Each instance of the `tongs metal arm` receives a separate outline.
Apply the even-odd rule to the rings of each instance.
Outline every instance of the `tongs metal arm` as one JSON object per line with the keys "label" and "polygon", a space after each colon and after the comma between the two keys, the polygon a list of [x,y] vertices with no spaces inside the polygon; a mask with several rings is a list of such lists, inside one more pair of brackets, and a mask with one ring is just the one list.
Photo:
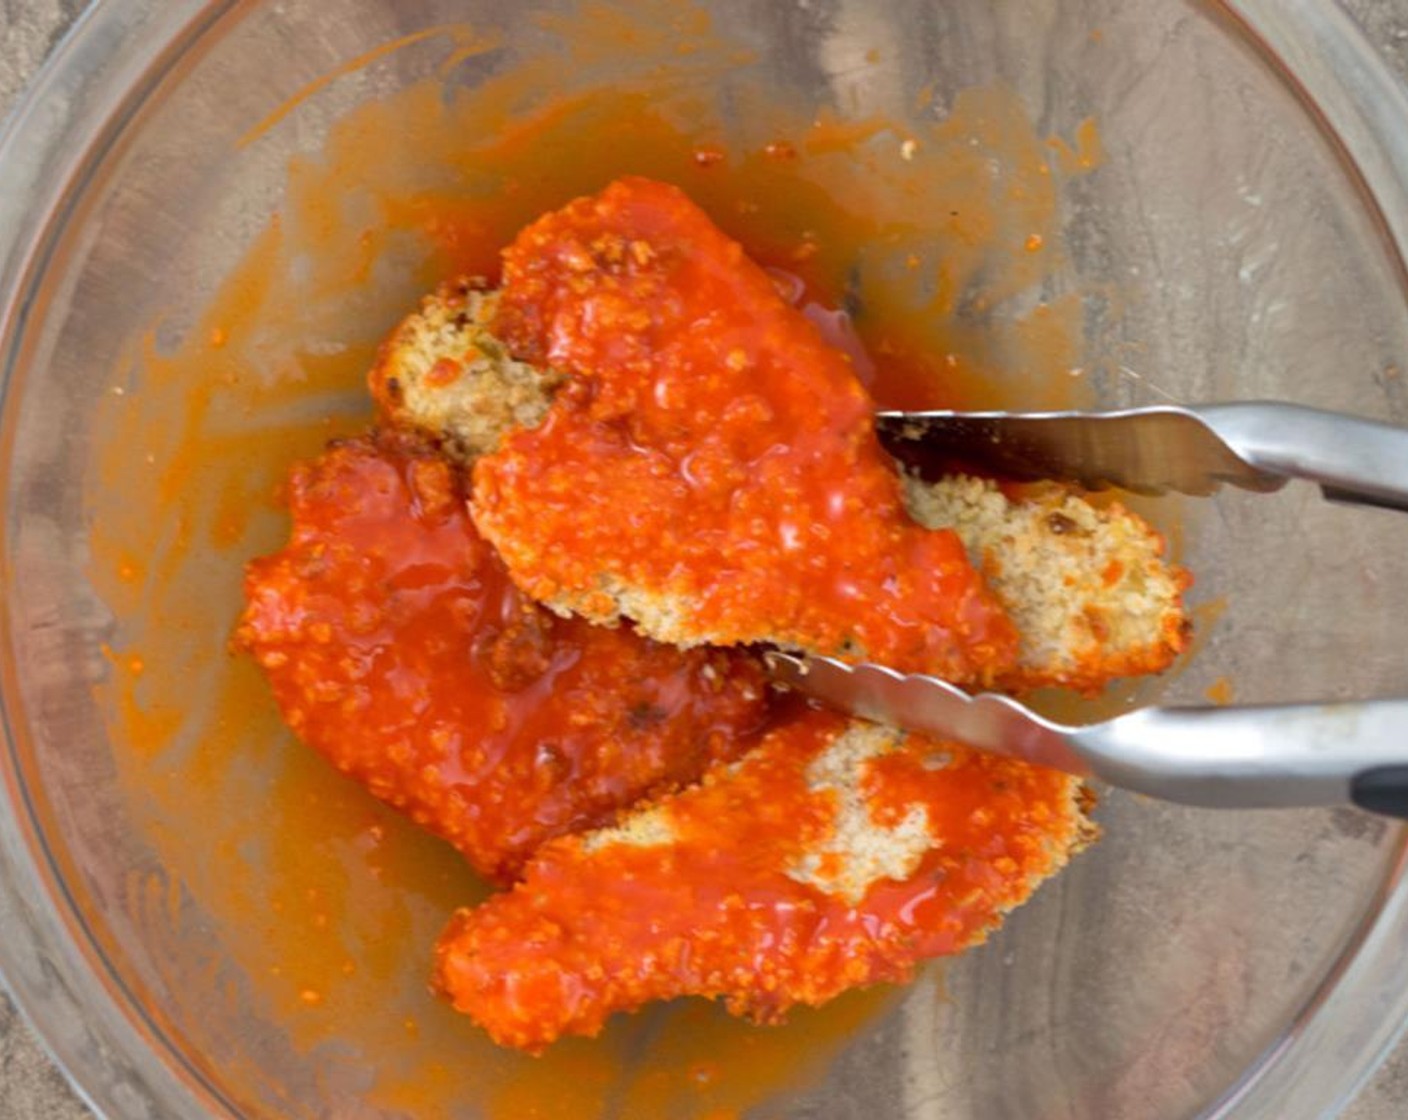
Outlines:
{"label": "tongs metal arm", "polygon": [[1180,407],[1163,406],[1103,412],[879,412],[876,417],[877,431],[890,452],[924,477],[952,469],[954,461],[978,464],[1014,478],[1067,480],[1095,488],[1112,485],[1141,493],[1179,492],[1204,496],[1224,483],[1258,491],[1277,490],[1289,477],[1315,482],[1329,498],[1408,511],[1408,430],[1370,420],[1279,402],[1241,402]]}
{"label": "tongs metal arm", "polygon": [[1286,403],[1268,402],[1240,402],[1192,407],[1188,410],[1210,427],[1236,455],[1251,466],[1265,473],[1316,482],[1329,499],[1408,511],[1408,430],[1361,418]]}
{"label": "tongs metal arm", "polygon": [[1353,804],[1408,820],[1408,699],[1380,699],[1352,702],[1182,708],[1145,708],[1100,724],[1071,730],[1096,775],[1111,784],[1179,803],[1219,808],[1264,808]]}
{"label": "tongs metal arm", "polygon": [[1096,725],[1070,726],[1046,719],[1012,698],[993,694],[970,695],[936,678],[870,665],[850,665],[828,658],[769,652],[767,658],[774,679],[857,716],[1101,780],[1128,790],[1184,804],[1225,809],[1355,805],[1408,820],[1408,699],[1231,707],[1145,708]]}

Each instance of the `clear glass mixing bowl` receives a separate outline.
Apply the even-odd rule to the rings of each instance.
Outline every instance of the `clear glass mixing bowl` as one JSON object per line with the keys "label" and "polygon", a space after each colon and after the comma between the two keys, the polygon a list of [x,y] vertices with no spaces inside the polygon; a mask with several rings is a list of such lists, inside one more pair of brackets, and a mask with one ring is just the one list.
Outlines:
{"label": "clear glass mixing bowl", "polygon": [[[127,712],[171,731],[206,701],[236,602],[238,546],[146,578],[222,604],[218,616],[128,617],[100,570],[107,501],[173,486],[173,446],[120,446],[118,400],[207,391],[207,414],[277,435],[289,417],[240,416],[217,369],[204,388],[150,371],[195,331],[216,286],[287,203],[289,157],[319,150],[341,116],[439,74],[463,93],[503,76],[552,29],[555,6],[472,0],[329,0],[315,4],[109,0],[96,4],[52,60],[0,145],[0,466],[5,482],[0,850],[0,969],[39,1031],[96,1109],[109,1116],[428,1116],[396,1082],[436,1080],[446,1115],[514,1115],[510,1081],[545,1115],[569,1115],[542,1101],[599,1093],[602,1115],[650,1115],[637,1091],[589,1084],[590,1045],[541,1066],[489,1054],[465,1024],[409,1020],[401,1041],[371,1028],[376,1008],[339,1023],[261,996],[234,919],[211,904],[212,884],[258,875],[265,852],[224,848],[196,822],[174,837],[157,792],[167,765],[116,734],[114,675],[139,673],[124,645],[135,625],[160,626],[191,659],[148,671],[185,674],[187,704]],[[1077,293],[1078,355],[1101,402],[1272,396],[1408,423],[1404,250],[1408,228],[1408,103],[1340,8],[1317,0],[1002,0],[713,0],[713,25],[747,46],[736,59],[787,99],[829,105],[838,121],[872,112],[941,117],[968,86],[1014,89],[1042,135],[1077,136],[1087,116],[1097,121],[1097,168],[1063,184],[1059,225],[1065,250],[1040,299]],[[843,1041],[816,1047],[819,1067],[731,1107],[753,1116],[905,1118],[1308,1117],[1334,1114],[1373,1067],[1408,1016],[1408,900],[1401,830],[1350,811],[1217,815],[1109,796],[1100,814],[1108,836],[981,949],[884,1003],[852,1007]],[[1396,693],[1408,688],[1408,518],[1328,506],[1310,489],[1269,498],[1230,494],[1185,513],[1182,554],[1200,576],[1201,649],[1164,698],[1193,703],[1230,685],[1239,701]],[[355,384],[333,391],[308,370],[349,341],[367,347],[424,279],[412,245],[398,258],[366,263],[367,287],[396,297],[284,311],[310,388],[302,415],[354,412]],[[260,818],[285,747],[267,711],[249,711],[250,762],[209,804],[209,814]],[[420,1000],[424,945],[405,933],[436,905],[420,902],[381,966],[396,1016]],[[615,1040],[621,1070],[636,1069],[670,1041],[671,1010]],[[767,1066],[772,1050],[735,1034],[722,1066]],[[652,8],[684,38],[703,26],[679,6]],[[592,68],[590,51],[540,81],[569,84]],[[689,83],[691,52],[680,49],[661,81]],[[954,311],[980,334],[994,312],[971,302]],[[709,1088],[678,1115],[723,1114]],[[209,527],[149,524],[150,541]],[[473,37],[419,33],[448,24],[471,24]],[[805,1019],[796,1030],[825,1036],[827,1019]],[[609,5],[586,16],[609,27]]]}

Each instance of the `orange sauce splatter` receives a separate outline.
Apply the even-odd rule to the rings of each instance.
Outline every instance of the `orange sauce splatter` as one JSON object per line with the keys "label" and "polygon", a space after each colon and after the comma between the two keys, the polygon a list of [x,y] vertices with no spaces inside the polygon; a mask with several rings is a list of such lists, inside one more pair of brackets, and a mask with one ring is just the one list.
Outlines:
{"label": "orange sauce splatter", "polygon": [[[1225,596],[1218,596],[1192,605],[1189,609],[1193,619],[1193,635],[1192,640],[1179,661],[1181,666],[1186,666],[1195,659],[1211,638],[1218,622],[1229,607]],[[1180,534],[1175,532],[1172,536],[1176,543]],[[1175,668],[1175,673],[1180,670]]]}
{"label": "orange sauce splatter", "polygon": [[[692,1006],[613,1024],[599,1041],[564,1044],[539,1061],[504,1052],[425,991],[432,944],[449,913],[486,893],[448,846],[420,833],[291,740],[256,668],[225,649],[239,609],[242,562],[281,545],[288,526],[276,496],[289,465],[369,420],[362,382],[379,340],[424,290],[462,270],[495,276],[498,251],[531,219],[626,172],[677,182],[762,264],[793,268],[806,288],[801,301],[844,306],[875,365],[870,391],[889,404],[1075,405],[1079,300],[1041,302],[1041,286],[1063,262],[1049,149],[1012,93],[989,89],[959,95],[945,121],[827,118],[771,84],[768,69],[686,5],[655,1],[625,9],[595,3],[542,22],[542,40],[469,89],[430,78],[346,114],[318,151],[291,161],[282,206],[175,346],[158,346],[160,322],[131,342],[116,394],[95,403],[99,459],[90,481],[92,580],[116,620],[111,678],[99,689],[131,813],[164,868],[116,897],[161,1007],[156,1023],[229,1097],[274,1114],[290,1110],[289,1092],[359,1101],[431,1120],[479,1106],[493,1119],[736,1115],[809,1082],[885,1006],[886,993],[856,995],[771,1033]],[[345,65],[246,137],[247,152],[289,128],[349,70],[386,51]],[[399,63],[432,51],[432,72],[481,40],[471,28],[449,44],[433,29],[396,45]],[[283,1066],[308,1071],[301,1090],[274,1071]],[[765,144],[786,141],[798,158],[768,158]],[[1024,250],[1033,232],[1043,237],[1043,253]]]}
{"label": "orange sauce splatter", "polygon": [[1104,161],[1103,145],[1097,123],[1093,118],[1086,118],[1077,125],[1071,143],[1058,136],[1051,137],[1048,142],[1057,154],[1060,168],[1067,175],[1079,175],[1098,168]]}
{"label": "orange sauce splatter", "polygon": [[1231,680],[1225,676],[1219,676],[1205,691],[1205,695],[1210,703],[1220,706],[1230,705],[1235,700],[1235,691]]}

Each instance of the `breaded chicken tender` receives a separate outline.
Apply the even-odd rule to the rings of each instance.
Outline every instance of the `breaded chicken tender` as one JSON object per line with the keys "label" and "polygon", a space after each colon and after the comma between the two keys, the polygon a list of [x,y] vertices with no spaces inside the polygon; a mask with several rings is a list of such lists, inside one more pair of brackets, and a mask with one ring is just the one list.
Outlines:
{"label": "breaded chicken tender", "polygon": [[[844,358],[780,298],[771,281],[673,187],[628,179],[531,226],[506,253],[506,287],[494,298],[464,285],[443,290],[391,338],[369,380],[386,417],[436,434],[443,449],[475,464],[475,519],[527,592],[556,610],[611,624],[630,617],[646,635],[681,646],[762,641],[832,653],[859,652],[966,680],[989,680],[1016,657],[1016,636],[951,532],[920,532],[904,514],[899,480],[870,428],[871,403]],[[729,315],[745,324],[713,329]]]}
{"label": "breaded chicken tender", "polygon": [[517,584],[541,603],[609,625],[627,617],[649,636],[681,646],[757,643],[874,660],[971,684],[990,684],[1016,663],[1017,634],[950,530],[924,531],[906,515],[899,477],[872,429],[873,404],[849,362],[777,289],[774,280],[676,187],[629,177],[533,222],[504,252],[504,280],[492,329],[518,359],[567,374],[540,425],[514,432],[474,466],[473,506],[476,525],[499,551]]}
{"label": "breaded chicken tender", "polygon": [[511,880],[531,853],[550,837],[600,825],[637,800],[694,782],[712,761],[738,757],[766,716],[767,688],[755,660],[739,651],[679,650],[651,642],[627,628],[611,630],[557,617],[522,596],[468,518],[460,474],[432,450],[401,437],[347,441],[293,470],[288,489],[292,528],[286,547],[247,566],[246,607],[235,641],[264,669],[287,725],[307,744],[382,799],[457,847],[479,871],[503,883]]}
{"label": "breaded chicken tender", "polygon": [[908,980],[918,962],[973,947],[1095,836],[1078,779],[950,744],[936,743],[827,713],[809,711],[769,733],[743,761],[714,768],[702,784],[628,816],[620,826],[551,842],[531,860],[522,883],[477,907],[457,912],[436,949],[435,984],[501,1044],[536,1052],[563,1035],[595,1035],[611,1014],[687,994],[723,1000],[732,1012],[763,1022],[778,1022],[794,1004],[819,1005],[856,986]]}
{"label": "breaded chicken tender", "polygon": [[[953,530],[1018,632],[1018,657],[989,684],[1006,691],[1059,686],[1094,692],[1116,677],[1163,671],[1188,644],[1189,622],[1182,599],[1190,578],[1166,560],[1164,539],[1144,521],[1117,503],[1096,507],[1063,486],[1025,487],[1013,498],[994,482],[957,474],[931,483],[905,476],[902,493],[908,514],[928,530]],[[500,297],[462,282],[445,287],[402,324],[385,348],[371,380],[383,416],[389,423],[425,433],[466,466],[500,446],[512,430],[542,422],[561,376],[548,375],[533,383],[489,330]],[[505,383],[515,384],[512,409],[499,407]],[[431,380],[416,374],[439,365],[444,374]]]}

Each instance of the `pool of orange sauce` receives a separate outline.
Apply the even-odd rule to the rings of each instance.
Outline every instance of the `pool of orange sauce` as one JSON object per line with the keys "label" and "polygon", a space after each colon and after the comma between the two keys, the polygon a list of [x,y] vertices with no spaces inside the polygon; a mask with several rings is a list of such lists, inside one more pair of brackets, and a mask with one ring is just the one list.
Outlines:
{"label": "pool of orange sauce", "polygon": [[[850,120],[769,87],[766,68],[685,4],[595,5],[543,22],[544,43],[460,89],[461,67],[499,48],[470,29],[412,37],[359,61],[373,67],[396,51],[427,53],[424,80],[345,114],[317,151],[290,161],[284,203],[176,346],[159,347],[160,323],[132,344],[131,368],[98,407],[103,449],[91,481],[93,582],[117,618],[110,681],[101,689],[124,785],[165,873],[130,885],[120,900],[142,931],[148,989],[161,991],[158,1024],[195,1054],[196,1067],[253,1115],[298,1115],[314,1099],[346,1115],[368,1106],[428,1119],[476,1115],[502,1120],[662,1116],[724,1120],[817,1082],[832,1059],[897,998],[890,992],[856,993],[777,1029],[748,1027],[705,1005],[682,1005],[614,1023],[600,1040],[563,1042],[539,1060],[500,1050],[426,992],[431,945],[449,911],[486,893],[448,847],[417,832],[290,739],[255,668],[227,652],[245,558],[276,548],[287,528],[277,491],[289,464],[368,422],[362,379],[380,336],[437,280],[465,271],[494,276],[498,251],[530,218],[628,172],[677,182],[758,259],[801,279],[801,299],[849,309],[831,325],[865,343],[874,395],[885,404],[1054,407],[1081,403],[1079,297],[1041,300],[1042,285],[1061,267],[1057,182],[1099,163],[1094,125],[1069,140],[1037,136],[1016,96],[997,88],[966,92],[940,121],[922,95],[889,116]],[[294,102],[248,133],[244,148],[270,142],[299,112]],[[315,1071],[301,1088],[280,1087],[271,1054]],[[316,100],[351,67],[300,95]]]}

